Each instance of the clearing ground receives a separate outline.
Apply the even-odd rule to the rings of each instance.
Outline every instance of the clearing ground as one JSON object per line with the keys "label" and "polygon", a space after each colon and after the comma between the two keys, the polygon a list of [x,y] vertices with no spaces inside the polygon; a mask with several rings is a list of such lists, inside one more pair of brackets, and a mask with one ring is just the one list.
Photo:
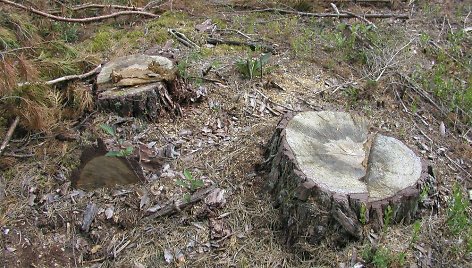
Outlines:
{"label": "clearing ground", "polygon": [[[0,0],[0,132],[4,138],[12,124],[19,123],[0,158],[0,265],[7,267],[356,267],[469,267],[472,262],[472,213],[470,203],[472,183],[472,5],[466,1],[332,1],[253,1],[196,0],[153,1],[155,6],[142,9],[149,1],[101,1],[106,6],[71,8],[89,1],[59,1],[37,0],[15,2],[57,16],[51,18],[22,9],[6,0]],[[309,111],[346,111],[369,118],[369,131],[399,138],[421,158],[428,178],[422,189],[419,209],[411,224],[392,224],[387,212],[382,226],[372,226],[363,221],[365,239],[335,246],[323,240],[310,244],[287,244],[279,212],[268,189],[264,152],[277,124],[286,112]],[[60,77],[86,73],[101,63],[132,54],[161,55],[173,60],[180,79],[176,87],[199,97],[173,96],[174,109],[163,109],[155,121],[118,115],[95,108],[97,94],[94,82],[96,75],[66,82],[44,83]],[[95,144],[98,138],[120,155],[136,156],[144,168],[143,181],[121,186],[83,190],[80,183],[72,180],[74,170],[80,166],[81,154]],[[125,10],[153,13],[125,15],[84,24],[57,20],[57,17],[93,17]],[[217,196],[182,206],[210,186],[223,189],[224,200]],[[94,167],[104,172],[119,164],[108,163]],[[162,214],[162,207],[170,204],[170,211]],[[387,14],[381,18],[361,14]]]}

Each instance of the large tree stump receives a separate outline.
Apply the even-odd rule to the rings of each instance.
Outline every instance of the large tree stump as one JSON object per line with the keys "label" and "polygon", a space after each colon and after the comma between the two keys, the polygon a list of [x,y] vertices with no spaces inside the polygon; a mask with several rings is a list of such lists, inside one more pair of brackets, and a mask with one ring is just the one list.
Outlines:
{"label": "large tree stump", "polygon": [[368,134],[368,125],[365,119],[341,112],[322,111],[324,112],[306,112],[285,115],[279,123],[266,152],[270,186],[281,212],[281,217],[286,233],[287,243],[291,245],[295,242],[315,244],[323,240],[332,245],[341,245],[352,239],[363,238],[363,225],[370,223],[383,224],[410,220],[415,213],[422,179],[422,162],[408,147],[396,139],[379,134]]}
{"label": "large tree stump", "polygon": [[98,107],[104,110],[115,112],[122,116],[126,116],[143,117],[154,121],[158,116],[162,108],[167,108],[169,111],[176,108],[166,86],[176,79],[176,71],[172,63],[169,59],[159,56],[137,55],[132,55],[115,59],[105,64],[97,77],[97,85]]}

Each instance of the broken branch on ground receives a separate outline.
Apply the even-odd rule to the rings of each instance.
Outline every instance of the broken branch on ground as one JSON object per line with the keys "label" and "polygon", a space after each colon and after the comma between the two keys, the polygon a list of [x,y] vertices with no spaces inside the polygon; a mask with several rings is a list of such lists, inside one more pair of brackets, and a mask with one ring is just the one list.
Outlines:
{"label": "broken branch on ground", "polygon": [[169,204],[152,214],[147,217],[153,219],[159,217],[173,214],[180,211],[189,205],[197,202],[201,200],[211,192],[215,189],[215,185],[211,185],[206,188],[201,189],[192,194],[189,199],[183,198],[182,199],[170,202]]}
{"label": "broken branch on ground", "polygon": [[[104,4],[86,4],[69,7],[61,3],[64,8],[71,11],[78,11],[88,9],[104,9],[108,8],[111,9],[126,10],[143,11],[143,9],[138,7],[132,6],[112,5],[113,4],[108,5]],[[61,13],[61,10],[50,10],[49,13]]]}
{"label": "broken branch on ground", "polygon": [[388,18],[405,19],[409,19],[409,15],[405,14],[382,13],[362,14],[355,14],[350,12],[342,11],[345,13],[314,13],[297,11],[287,10],[276,8],[268,8],[264,9],[261,9],[245,11],[239,11],[243,13],[252,12],[273,12],[281,14],[291,14],[300,16],[325,18],[329,17],[340,18],[361,18],[365,19],[370,18]]}
{"label": "broken branch on ground", "polygon": [[5,136],[4,140],[1,145],[0,148],[0,156],[1,156],[8,144],[19,122],[19,117],[17,116],[14,120]]}
{"label": "broken branch on ground", "polygon": [[41,16],[57,21],[69,22],[78,23],[88,23],[95,22],[124,15],[140,15],[155,18],[160,16],[152,13],[141,11],[121,11],[110,14],[95,17],[77,18],[70,18],[58,16],[48,13],[42,11],[31,7],[27,7],[18,3],[13,2],[8,0],[0,0],[0,2],[17,8],[22,9]]}
{"label": "broken branch on ground", "polygon": [[[47,81],[43,84],[50,85],[57,84],[57,83],[74,80],[79,80],[84,79],[93,75],[99,73],[102,67],[102,64],[100,64],[92,70],[86,73],[78,75],[71,75],[65,76],[48,81]],[[19,83],[18,85],[19,87],[28,85],[35,84],[35,83],[26,82],[24,83]]]}
{"label": "broken branch on ground", "polygon": [[247,46],[251,48],[252,50],[256,50],[258,48],[262,49],[264,53],[265,52],[275,53],[275,49],[271,46],[253,42],[244,42],[231,40],[227,40],[212,38],[208,38],[206,43],[213,45],[218,45],[222,44],[240,46]]}

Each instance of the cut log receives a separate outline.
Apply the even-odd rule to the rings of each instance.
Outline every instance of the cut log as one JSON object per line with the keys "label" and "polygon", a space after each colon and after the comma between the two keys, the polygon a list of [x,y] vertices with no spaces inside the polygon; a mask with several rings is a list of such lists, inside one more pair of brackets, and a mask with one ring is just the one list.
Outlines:
{"label": "cut log", "polygon": [[101,71],[97,77],[97,106],[103,110],[112,111],[122,116],[143,117],[154,121],[158,116],[163,107],[171,111],[177,107],[173,102],[169,94],[167,86],[176,78],[176,71],[172,63],[169,59],[159,56],[137,55],[131,55],[113,60],[104,65]]}
{"label": "cut log", "polygon": [[333,246],[343,245],[350,240],[363,238],[364,225],[371,223],[382,226],[385,220],[387,224],[403,221],[408,221],[415,215],[419,194],[423,179],[422,162],[412,151],[399,140],[379,134],[369,134],[367,119],[341,112],[321,111],[323,112],[305,112],[285,115],[279,123],[266,151],[266,167],[269,171],[269,184],[277,204],[280,208],[287,242],[290,246],[296,242],[314,244],[324,241]]}

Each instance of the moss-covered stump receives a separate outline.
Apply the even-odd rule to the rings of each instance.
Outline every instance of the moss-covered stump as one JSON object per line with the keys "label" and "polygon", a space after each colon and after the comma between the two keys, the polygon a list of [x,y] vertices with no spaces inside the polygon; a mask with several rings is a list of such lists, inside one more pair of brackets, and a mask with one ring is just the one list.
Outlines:
{"label": "moss-covered stump", "polygon": [[280,209],[287,242],[290,246],[296,242],[314,244],[324,241],[333,246],[343,245],[350,240],[364,238],[363,226],[372,222],[377,226],[403,221],[408,221],[415,215],[423,175],[421,160],[406,146],[396,139],[379,134],[368,134],[368,122],[363,118],[340,112],[321,111],[323,112],[305,112],[285,115],[279,123],[266,151],[266,160],[271,190]]}
{"label": "moss-covered stump", "polygon": [[155,120],[163,108],[170,110],[174,109],[176,105],[174,104],[167,87],[176,77],[176,71],[172,63],[169,59],[159,56],[137,55],[133,55],[115,59],[104,65],[97,78],[97,106],[103,110],[112,111],[122,116],[126,116],[143,117],[151,120]]}

